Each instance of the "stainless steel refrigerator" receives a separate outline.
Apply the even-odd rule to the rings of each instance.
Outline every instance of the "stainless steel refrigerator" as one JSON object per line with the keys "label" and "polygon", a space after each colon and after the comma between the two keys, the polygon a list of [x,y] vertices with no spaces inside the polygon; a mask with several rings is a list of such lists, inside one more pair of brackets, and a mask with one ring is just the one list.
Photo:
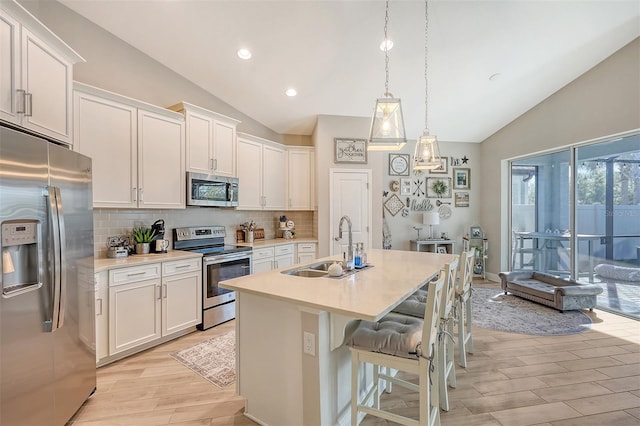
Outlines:
{"label": "stainless steel refrigerator", "polygon": [[96,389],[93,264],[93,226],[91,172],[91,160],[62,146],[17,130],[0,125],[0,230],[2,254],[0,258],[1,275],[0,320],[0,426],[27,425],[64,425]]}

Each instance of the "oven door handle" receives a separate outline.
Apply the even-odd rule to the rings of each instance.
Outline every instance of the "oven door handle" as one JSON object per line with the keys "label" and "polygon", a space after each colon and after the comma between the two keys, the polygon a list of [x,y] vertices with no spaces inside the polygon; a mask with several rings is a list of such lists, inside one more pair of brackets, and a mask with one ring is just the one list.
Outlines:
{"label": "oven door handle", "polygon": [[244,253],[236,255],[230,254],[218,256],[210,256],[203,258],[203,263],[205,266],[213,264],[217,264],[236,260],[251,259],[251,254]]}

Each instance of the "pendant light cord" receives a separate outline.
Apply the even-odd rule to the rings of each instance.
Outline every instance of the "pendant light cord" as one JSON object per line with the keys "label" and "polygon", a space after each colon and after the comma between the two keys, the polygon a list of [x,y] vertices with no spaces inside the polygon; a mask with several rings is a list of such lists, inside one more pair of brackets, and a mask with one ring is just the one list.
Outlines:
{"label": "pendant light cord", "polygon": [[428,55],[428,22],[429,24],[428,15],[428,2],[429,1],[425,0],[425,54],[424,63],[425,95],[425,132],[428,133],[428,75],[427,71],[428,67],[427,63],[428,63],[427,59]]}
{"label": "pendant light cord", "polygon": [[384,97],[390,97],[389,90],[389,67],[388,44],[388,40],[387,36],[389,17],[389,0],[386,0],[385,9],[385,13],[384,36],[384,42],[385,64],[385,75],[386,73],[385,82],[385,92]]}

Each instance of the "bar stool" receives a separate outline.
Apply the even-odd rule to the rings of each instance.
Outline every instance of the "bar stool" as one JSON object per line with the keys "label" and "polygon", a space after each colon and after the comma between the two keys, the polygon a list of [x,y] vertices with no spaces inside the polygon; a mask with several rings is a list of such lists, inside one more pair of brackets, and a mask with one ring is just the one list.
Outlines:
{"label": "bar stool", "polygon": [[462,253],[460,261],[460,269],[461,273],[458,279],[456,290],[456,301],[454,310],[456,315],[458,347],[459,351],[459,365],[465,368],[467,367],[466,353],[473,354],[472,327],[472,314],[471,297],[473,273],[473,267],[475,256],[475,250],[470,250]]}
{"label": "bar stool", "polygon": [[[351,352],[352,363],[351,416],[351,424],[355,426],[359,424],[360,412],[405,425],[440,425],[439,408],[439,386],[436,343],[438,332],[438,320],[441,308],[441,295],[444,284],[444,276],[428,285],[426,306],[424,313],[424,320],[392,313],[377,322],[362,321],[351,335],[347,343]],[[380,409],[380,381],[389,382],[419,392],[419,422],[403,416]],[[374,365],[373,388],[359,401],[359,367],[361,362]],[[419,381],[417,385],[381,372],[381,367],[385,369],[394,369],[418,375]],[[372,407],[367,405],[373,396]]]}
{"label": "bar stool", "polygon": [[[454,261],[445,265],[441,273],[445,280],[441,297],[441,309],[439,321],[438,350],[438,367],[441,373],[439,376],[440,408],[445,411],[449,411],[448,386],[456,388],[453,337],[454,333],[454,311],[453,307],[456,296],[456,277],[459,264],[459,258]],[[423,290],[418,290],[394,309],[393,312],[416,317],[423,318],[427,297],[427,292]]]}

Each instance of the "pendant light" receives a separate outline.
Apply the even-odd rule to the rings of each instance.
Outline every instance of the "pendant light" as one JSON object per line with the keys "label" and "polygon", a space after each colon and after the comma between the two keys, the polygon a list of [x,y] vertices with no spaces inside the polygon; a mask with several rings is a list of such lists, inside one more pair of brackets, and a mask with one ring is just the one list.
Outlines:
{"label": "pendant light", "polygon": [[422,135],[417,140],[415,149],[414,158],[413,170],[431,170],[436,169],[441,166],[440,154],[438,142],[436,136],[429,133],[428,124],[428,68],[427,64],[428,50],[428,1],[425,0],[425,64],[424,68],[425,86],[425,128]]}
{"label": "pendant light", "polygon": [[[389,91],[389,62],[388,49],[389,43],[384,43],[385,63],[385,71],[386,75],[385,84],[385,92],[382,98],[377,98],[375,108],[372,119],[368,141],[368,150],[377,151],[391,151],[401,149],[406,143],[405,129],[400,99],[393,96]],[[387,0],[385,6],[384,40],[387,41],[387,33],[389,17],[389,2]]]}

